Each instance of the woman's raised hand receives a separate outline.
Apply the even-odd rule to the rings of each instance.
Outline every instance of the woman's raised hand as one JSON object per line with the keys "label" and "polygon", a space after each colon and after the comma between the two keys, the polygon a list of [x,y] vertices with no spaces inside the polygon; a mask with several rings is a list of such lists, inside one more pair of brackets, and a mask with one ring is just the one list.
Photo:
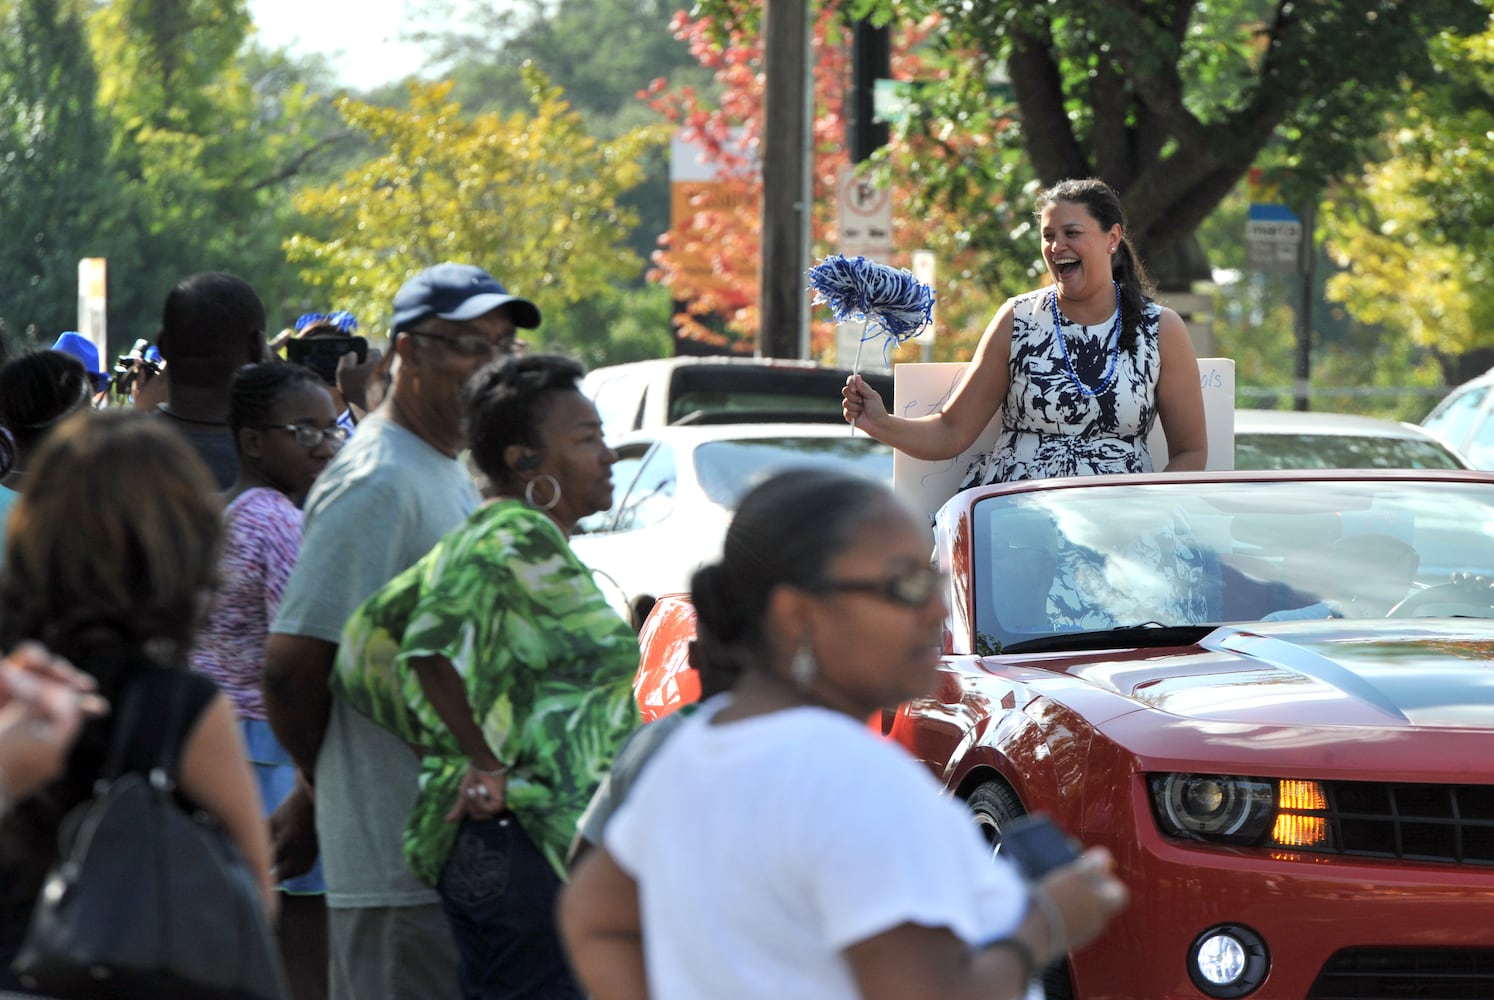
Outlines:
{"label": "woman's raised hand", "polygon": [[884,402],[878,393],[857,374],[849,376],[842,391],[843,401],[843,415],[847,421],[863,429],[877,424],[888,415]]}

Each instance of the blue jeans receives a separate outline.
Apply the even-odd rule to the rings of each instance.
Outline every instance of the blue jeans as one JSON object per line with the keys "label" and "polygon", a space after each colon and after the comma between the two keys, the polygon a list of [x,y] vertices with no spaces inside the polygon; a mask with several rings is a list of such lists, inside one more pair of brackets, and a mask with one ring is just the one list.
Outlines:
{"label": "blue jeans", "polygon": [[571,974],[556,930],[555,903],[562,884],[552,868],[511,813],[487,820],[464,819],[436,886],[459,953],[458,973],[463,996],[469,1000],[584,1000]]}

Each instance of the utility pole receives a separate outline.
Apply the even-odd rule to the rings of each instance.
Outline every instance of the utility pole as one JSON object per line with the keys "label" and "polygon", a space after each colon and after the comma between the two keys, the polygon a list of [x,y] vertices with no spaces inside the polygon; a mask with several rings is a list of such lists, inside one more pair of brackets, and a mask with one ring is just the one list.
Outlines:
{"label": "utility pole", "polygon": [[1311,368],[1313,281],[1316,250],[1314,234],[1316,199],[1307,205],[1303,214],[1299,264],[1300,300],[1296,315],[1296,345],[1294,373],[1294,409],[1300,411],[1311,410]]}
{"label": "utility pole", "polygon": [[765,357],[806,358],[809,354],[808,294],[806,290],[812,204],[811,171],[811,128],[813,101],[809,9],[808,0],[767,0],[764,14],[765,88],[761,154],[763,186],[761,208],[761,243],[758,353]]}
{"label": "utility pole", "polygon": [[891,78],[891,53],[890,28],[886,26],[876,27],[868,18],[855,21],[852,30],[852,92],[850,104],[851,115],[848,124],[848,143],[853,163],[860,163],[871,157],[876,150],[888,142],[889,130],[886,123],[875,121],[874,93],[876,80]]}

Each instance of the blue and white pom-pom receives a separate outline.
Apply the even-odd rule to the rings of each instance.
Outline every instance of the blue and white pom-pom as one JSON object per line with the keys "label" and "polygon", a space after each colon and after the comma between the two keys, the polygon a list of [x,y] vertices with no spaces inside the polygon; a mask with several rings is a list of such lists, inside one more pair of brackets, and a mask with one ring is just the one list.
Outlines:
{"label": "blue and white pom-pom", "polygon": [[935,293],[907,270],[880,264],[861,256],[850,258],[833,253],[808,270],[809,286],[816,293],[812,304],[829,304],[835,321],[862,320],[865,324],[861,339],[862,343],[879,335],[884,336],[884,365],[890,348],[917,336],[931,321]]}
{"label": "blue and white pom-pom", "polygon": [[[809,286],[816,294],[811,304],[829,303],[836,323],[861,319],[864,324],[852,372],[859,374],[861,348],[867,340],[879,335],[884,336],[883,355],[884,367],[891,367],[888,355],[891,348],[919,335],[932,319],[934,291],[908,271],[877,263],[861,256],[850,258],[833,253],[808,270]],[[853,435],[857,426],[853,419],[850,429]]]}

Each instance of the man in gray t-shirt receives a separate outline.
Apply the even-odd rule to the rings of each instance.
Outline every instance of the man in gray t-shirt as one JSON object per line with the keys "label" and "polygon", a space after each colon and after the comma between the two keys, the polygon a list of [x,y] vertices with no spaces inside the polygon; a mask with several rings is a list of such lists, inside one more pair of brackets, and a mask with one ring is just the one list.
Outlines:
{"label": "man in gray t-shirt", "polygon": [[469,265],[441,264],[421,272],[404,285],[395,298],[394,351],[397,359],[389,396],[327,468],[308,497],[302,545],[266,650],[265,702],[270,724],[305,776],[307,784],[276,815],[277,860],[289,864],[299,824],[304,824],[314,797],[315,823],[327,884],[331,996],[340,1000],[457,996],[456,952],[436,895],[408,871],[402,853],[403,825],[415,797],[418,760],[402,742],[330,695],[328,682],[344,623],[362,601],[425,553],[476,506],[478,494],[457,455],[462,445],[459,397],[462,384],[485,363],[517,350],[516,329],[538,327],[540,312],[530,301],[510,295],[488,273]]}

